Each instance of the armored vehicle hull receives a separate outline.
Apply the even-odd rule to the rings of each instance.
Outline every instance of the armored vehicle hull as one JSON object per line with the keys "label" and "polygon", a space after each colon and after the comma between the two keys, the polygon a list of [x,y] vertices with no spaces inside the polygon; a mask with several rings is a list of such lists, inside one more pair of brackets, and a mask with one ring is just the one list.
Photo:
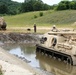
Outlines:
{"label": "armored vehicle hull", "polygon": [[[62,61],[68,64],[72,65],[76,65],[76,42],[75,35],[76,37],[75,33],[76,34],[75,32],[67,32],[69,33],[65,32],[53,32],[55,33],[47,32],[49,33],[45,33],[40,40],[40,43],[36,45],[36,52],[39,52],[49,56],[60,61]],[[69,38],[72,36],[74,38]],[[71,40],[73,41],[70,41]]]}
{"label": "armored vehicle hull", "polygon": [[42,68],[46,71],[53,74],[48,74],[51,75],[76,75],[76,67],[74,66],[70,66],[72,65],[66,64],[65,63],[52,59],[54,58],[46,57],[47,56],[40,54],[42,53],[37,53],[36,55],[36,59],[39,60],[39,65],[41,65],[40,68]]}

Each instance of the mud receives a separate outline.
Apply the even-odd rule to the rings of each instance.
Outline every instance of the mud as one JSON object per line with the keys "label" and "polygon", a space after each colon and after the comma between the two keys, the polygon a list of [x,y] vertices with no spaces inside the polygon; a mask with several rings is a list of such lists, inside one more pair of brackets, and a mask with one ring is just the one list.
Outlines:
{"label": "mud", "polygon": [[14,32],[10,32],[12,33],[0,33],[0,42],[5,43],[38,43],[40,38],[40,34],[28,33],[20,33],[16,32],[18,33]]}

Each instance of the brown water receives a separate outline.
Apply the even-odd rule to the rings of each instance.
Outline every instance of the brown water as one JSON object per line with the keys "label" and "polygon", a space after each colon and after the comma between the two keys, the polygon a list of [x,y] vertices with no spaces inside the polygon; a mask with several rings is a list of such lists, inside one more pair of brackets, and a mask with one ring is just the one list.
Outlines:
{"label": "brown water", "polygon": [[8,53],[14,54],[19,56],[17,57],[23,57],[29,61],[31,61],[27,64],[31,64],[30,65],[41,70],[48,71],[46,72],[51,73],[48,75],[51,75],[52,72],[52,75],[76,75],[76,66],[71,66],[65,63],[61,62],[57,60],[53,60],[55,59],[48,57],[50,56],[43,55],[40,53],[36,53],[36,50],[35,45],[30,44],[26,45],[28,44],[20,44],[22,45],[18,44],[5,44],[7,45],[3,45],[2,47],[7,50],[10,52]]}

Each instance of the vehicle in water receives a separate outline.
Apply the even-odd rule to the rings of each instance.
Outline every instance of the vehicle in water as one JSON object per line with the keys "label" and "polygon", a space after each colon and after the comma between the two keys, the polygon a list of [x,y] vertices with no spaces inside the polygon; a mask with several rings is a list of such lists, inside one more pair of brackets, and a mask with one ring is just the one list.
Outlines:
{"label": "vehicle in water", "polygon": [[63,62],[68,63],[72,65],[76,65],[76,33],[73,29],[73,31],[68,30],[70,31],[66,30],[63,30],[65,31],[61,31],[53,32],[51,31],[46,33],[41,37],[40,42],[40,43],[36,45],[36,52],[40,52],[44,54],[49,55],[49,56],[55,58],[53,59],[58,59],[60,61],[65,61]]}
{"label": "vehicle in water", "polygon": [[69,65],[71,64],[66,64],[66,63],[55,60],[53,58],[49,58],[44,55],[43,55],[39,53],[36,54],[36,59],[40,61],[39,62],[40,68],[48,72],[48,73],[52,73],[50,74],[46,74],[49,75],[76,75],[76,67],[74,66]]}

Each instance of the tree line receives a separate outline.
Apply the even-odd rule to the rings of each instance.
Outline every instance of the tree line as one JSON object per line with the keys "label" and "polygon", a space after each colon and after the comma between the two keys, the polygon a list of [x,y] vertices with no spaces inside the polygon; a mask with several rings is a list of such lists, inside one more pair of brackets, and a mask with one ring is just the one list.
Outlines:
{"label": "tree line", "polygon": [[45,10],[49,10],[50,9],[50,5],[48,5],[44,3],[40,0],[26,0],[22,3],[17,2],[10,0],[0,0],[0,14],[8,14],[13,15],[26,12],[35,11]]}
{"label": "tree line", "polygon": [[57,5],[56,10],[68,10],[69,9],[76,10],[76,0],[68,1],[69,0],[65,1],[66,0],[62,1]]}
{"label": "tree line", "polygon": [[0,0],[0,14],[8,14],[12,15],[10,14],[14,15],[18,13],[19,13],[19,8],[20,10],[21,3],[16,2],[9,0]]}
{"label": "tree line", "polygon": [[66,10],[71,9],[76,10],[76,0],[68,1],[69,0],[64,0],[59,3],[60,4],[54,5],[49,5],[45,3],[41,0],[24,0],[24,2],[22,3],[17,2],[10,0],[0,0],[0,14],[2,14],[7,15],[5,14],[13,15],[17,14],[22,13],[33,11],[37,11],[48,10],[52,10],[50,9],[55,10]]}
{"label": "tree line", "polygon": [[50,9],[50,5],[45,4],[40,0],[25,0],[23,4],[22,2],[21,9],[20,11],[23,12],[36,11],[45,10],[49,10]]}

